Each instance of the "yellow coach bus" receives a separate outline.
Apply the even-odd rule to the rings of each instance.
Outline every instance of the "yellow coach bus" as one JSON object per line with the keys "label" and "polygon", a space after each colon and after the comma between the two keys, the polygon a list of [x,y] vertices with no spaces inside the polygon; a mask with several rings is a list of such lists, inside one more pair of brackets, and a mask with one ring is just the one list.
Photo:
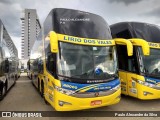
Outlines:
{"label": "yellow coach bus", "polygon": [[[121,45],[117,45],[117,50],[119,66],[119,73],[121,84],[121,89],[123,94],[135,97],[141,99],[156,99],[160,98],[160,46],[160,27],[155,25],[145,23],[133,22],[121,22],[123,23],[119,23],[112,25],[111,26],[111,30],[113,38],[123,38],[128,39],[135,38],[135,40],[133,43],[133,56],[127,56],[127,51],[126,46]],[[138,46],[141,44],[142,47]]]}
{"label": "yellow coach bus", "polygon": [[132,55],[132,43],[123,39],[112,40],[110,30],[107,24],[104,19],[97,15],[91,13],[75,10],[66,9],[60,8],[56,8],[51,11],[43,24],[43,28],[33,46],[31,53],[30,59],[32,62],[27,64],[31,66],[30,67],[29,73],[32,79],[33,83],[39,91],[44,98],[46,102],[51,104],[56,110],[61,111],[68,111],[86,109],[115,104],[119,102],[121,93],[120,84],[117,71],[117,60],[115,46],[115,41],[120,44],[126,44],[128,47],[128,55]]}

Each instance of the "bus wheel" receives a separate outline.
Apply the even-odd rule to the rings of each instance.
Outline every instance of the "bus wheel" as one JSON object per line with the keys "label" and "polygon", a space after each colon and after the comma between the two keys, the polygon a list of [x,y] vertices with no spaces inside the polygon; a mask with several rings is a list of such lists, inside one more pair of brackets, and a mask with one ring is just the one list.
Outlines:
{"label": "bus wheel", "polygon": [[41,96],[44,100],[47,105],[49,105],[48,101],[45,99],[44,92],[44,84],[42,80],[41,87]]}
{"label": "bus wheel", "polygon": [[5,85],[4,83],[2,90],[0,92],[0,100],[2,100],[6,93],[7,89],[6,83]]}

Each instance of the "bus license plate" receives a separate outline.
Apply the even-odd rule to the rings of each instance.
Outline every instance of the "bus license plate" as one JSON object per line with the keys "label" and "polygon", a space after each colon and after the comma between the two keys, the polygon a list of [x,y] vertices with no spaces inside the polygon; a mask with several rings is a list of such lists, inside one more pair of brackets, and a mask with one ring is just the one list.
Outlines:
{"label": "bus license plate", "polygon": [[100,100],[94,100],[96,101],[91,101],[91,106],[100,105],[102,104],[102,101]]}

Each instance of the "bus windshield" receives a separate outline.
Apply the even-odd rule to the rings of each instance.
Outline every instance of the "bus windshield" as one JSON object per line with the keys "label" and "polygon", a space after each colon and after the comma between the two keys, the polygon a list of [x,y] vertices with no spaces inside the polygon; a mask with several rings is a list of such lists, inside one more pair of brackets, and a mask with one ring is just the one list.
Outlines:
{"label": "bus windshield", "polygon": [[116,75],[117,71],[117,60],[116,56],[115,47],[114,46],[102,47],[89,46],[83,45],[79,45],[61,42],[59,44],[59,54],[57,58],[58,64],[58,73],[59,75],[71,78],[82,79],[108,79]]}
{"label": "bus windshield", "polygon": [[148,56],[144,56],[141,49],[140,48],[140,53],[142,57],[143,68],[145,73],[148,75],[158,77],[160,77],[160,49],[156,49],[152,48],[150,50],[150,55]]}

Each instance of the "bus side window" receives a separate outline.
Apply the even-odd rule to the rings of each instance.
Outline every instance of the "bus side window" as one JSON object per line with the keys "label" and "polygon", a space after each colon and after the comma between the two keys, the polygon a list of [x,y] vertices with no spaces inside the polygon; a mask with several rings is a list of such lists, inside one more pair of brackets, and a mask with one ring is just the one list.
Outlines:
{"label": "bus side window", "polygon": [[127,71],[128,64],[127,63],[127,57],[128,59],[127,51],[127,47],[124,45],[117,45],[117,49],[118,61],[119,69],[122,70]]}
{"label": "bus side window", "polygon": [[135,72],[136,72],[136,64],[134,58],[129,58],[128,61],[128,71]]}
{"label": "bus side window", "polygon": [[56,72],[56,54],[50,53],[50,51],[47,55],[47,68],[50,73],[54,76],[55,76]]}
{"label": "bus side window", "polygon": [[133,56],[128,56],[128,71],[135,73],[139,73],[138,64],[137,60],[136,57],[137,59],[136,54],[136,47],[134,47],[133,52]]}
{"label": "bus side window", "polygon": [[8,73],[9,71],[10,65],[8,64],[10,64],[8,59],[7,58],[4,62],[4,69],[5,73]]}

